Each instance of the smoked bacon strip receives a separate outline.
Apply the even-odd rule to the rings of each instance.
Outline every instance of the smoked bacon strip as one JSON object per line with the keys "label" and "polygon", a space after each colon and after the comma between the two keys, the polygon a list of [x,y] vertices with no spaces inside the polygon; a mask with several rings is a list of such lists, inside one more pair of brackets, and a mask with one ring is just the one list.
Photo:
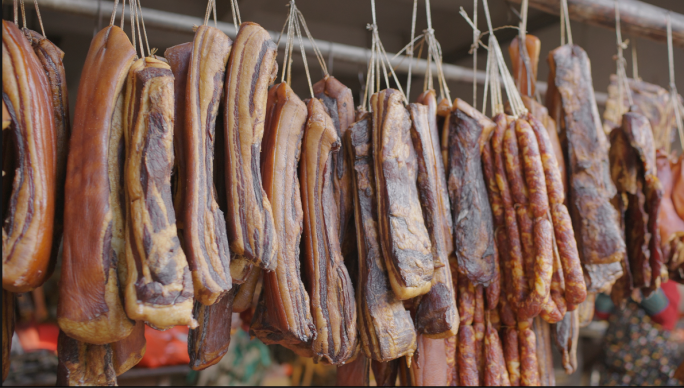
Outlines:
{"label": "smoked bacon strip", "polygon": [[124,171],[125,211],[125,244],[126,248],[125,261],[122,266],[125,277],[120,280],[124,289],[126,312],[130,319],[145,321],[154,328],[163,330],[178,325],[196,325],[192,317],[193,299],[193,287],[191,274],[177,235],[175,215],[171,193],[171,174],[174,158],[173,147],[174,103],[174,77],[169,65],[152,57],[138,59],[131,67],[126,86],[124,109],[124,132],[126,155]]}
{"label": "smoked bacon strip", "polygon": [[[357,261],[357,245],[354,218],[351,162],[342,149],[333,159],[332,163],[333,177],[333,194],[338,210],[337,228],[342,254],[345,260],[345,264],[350,267],[350,263]],[[355,121],[355,112],[352,91],[333,76],[328,76],[313,85],[314,96],[320,99],[323,104],[327,108],[340,140],[345,139],[345,134]]]}
{"label": "smoked bacon strip", "polygon": [[417,157],[418,171],[418,191],[426,227],[431,239],[433,261],[436,267],[434,272],[431,289],[421,299],[416,312],[415,322],[417,331],[428,338],[445,338],[454,336],[458,334],[459,316],[456,307],[456,299],[448,258],[453,249],[453,235],[448,227],[451,211],[446,186],[444,171],[438,148],[438,135],[436,125],[436,117],[429,116],[429,106],[413,103],[408,106],[412,118],[411,137]]}
{"label": "smoked bacon strip", "polygon": [[64,208],[65,203],[64,190],[70,133],[71,133],[66,75],[63,63],[64,52],[49,40],[32,30],[24,29],[24,33],[29,40],[45,72],[49,84],[50,96],[52,103],[55,128],[56,161],[55,190],[55,210],[51,258],[56,261],[62,239]]}
{"label": "smoked bacon strip", "polygon": [[391,286],[396,297],[402,301],[426,293],[430,290],[434,269],[430,238],[425,226],[417,190],[417,164],[416,155],[410,136],[410,118],[408,110],[403,105],[401,93],[393,89],[386,89],[373,95],[371,99],[372,110],[374,167],[378,208],[378,222],[381,247]]}
{"label": "smoked bacon strip", "polygon": [[193,281],[195,298],[202,304],[211,305],[223,294],[231,289],[232,283],[230,275],[230,254],[223,213],[216,202],[213,178],[213,165],[215,126],[222,90],[226,65],[231,49],[231,40],[222,32],[214,27],[200,26],[195,33],[192,52],[187,74],[186,107],[182,141],[184,145],[183,154],[186,177],[183,212],[184,247]]}
{"label": "smoked bacon strip", "polygon": [[446,386],[447,382],[447,364],[445,344],[444,339],[432,339],[422,335],[418,335],[417,345],[417,349],[413,356],[409,370],[409,374],[411,382],[411,386]]}
{"label": "smoked bacon strip", "polygon": [[449,120],[449,159],[448,188],[452,208],[455,254],[458,264],[459,271],[466,275],[476,285],[489,285],[496,275],[495,266],[495,251],[492,212],[487,195],[481,160],[481,151],[496,125],[461,99],[456,99]]}
{"label": "smoked bacon strip", "polygon": [[262,186],[260,163],[261,144],[264,131],[268,87],[273,81],[277,73],[276,54],[276,46],[267,31],[257,24],[245,21],[240,27],[227,68],[224,96],[225,100],[225,121],[226,183],[228,211],[226,219],[230,248],[235,254],[255,263],[265,270],[272,271],[277,265],[278,240],[271,205]]}
{"label": "smoked bacon strip", "polygon": [[[3,288],[14,293],[31,291],[42,284],[52,272],[54,264],[50,261],[55,210],[56,148],[56,131],[48,79],[38,58],[24,35],[13,23],[3,20],[3,31],[2,36],[3,102],[11,119],[7,137],[3,136],[4,149],[11,148],[11,154],[6,157],[2,170],[12,177],[11,192],[7,186],[3,211],[2,240],[2,270]],[[8,179],[3,178],[3,185],[11,186]]]}
{"label": "smoked bacon strip", "polygon": [[64,218],[63,255],[58,312],[58,324],[65,334],[77,340],[94,344],[107,344],[121,340],[131,333],[134,323],[127,317],[120,297],[118,273],[118,264],[125,260],[123,171],[125,154],[123,132],[124,84],[135,55],[135,51],[127,36],[119,27],[111,26],[99,32],[92,41],[81,75],[70,143],[65,194],[69,201],[66,205]]}
{"label": "smoked bacon strip", "polygon": [[307,108],[286,82],[272,87],[269,92],[264,137],[262,143],[261,171],[264,190],[271,203],[279,248],[276,253],[277,265],[275,271],[266,271],[263,275],[263,294],[265,298],[265,309],[257,309],[256,317],[250,331],[265,343],[269,344],[306,343],[311,341],[316,333],[311,314],[309,296],[301,279],[300,258],[300,246],[303,227],[303,215],[300,186],[297,172],[307,114]]}
{"label": "smoked bacon strip", "polygon": [[341,364],[351,357],[357,345],[356,308],[352,283],[342,258],[334,222],[336,209],[333,203],[332,178],[332,159],[340,147],[340,142],[331,119],[322,103],[316,99],[310,99],[307,105],[308,118],[304,134],[299,172],[304,219],[303,244],[304,275],[311,302],[311,310],[317,334],[313,342],[313,354],[316,359],[324,359],[333,364]]}
{"label": "smoked bacon strip", "polygon": [[353,189],[357,240],[358,244],[359,274],[356,299],[359,317],[358,322],[362,348],[367,357],[380,362],[387,362],[406,355],[411,356],[416,348],[416,335],[410,313],[406,311],[402,302],[396,298],[391,288],[382,255],[379,238],[378,223],[378,211],[372,150],[372,128],[371,115],[367,113],[349,128],[345,143],[349,156],[353,173]]}
{"label": "smoked bacon strip", "polygon": [[610,179],[608,156],[608,143],[600,123],[592,83],[589,59],[585,51],[575,45],[564,45],[552,51],[548,58],[550,69],[546,105],[555,121],[561,125],[561,141],[567,151],[568,195],[568,206],[578,247],[579,255],[589,280],[587,287],[588,292],[595,292],[609,287],[622,273],[620,262],[625,254],[625,244],[618,224],[616,211],[609,202],[616,192],[615,186]]}

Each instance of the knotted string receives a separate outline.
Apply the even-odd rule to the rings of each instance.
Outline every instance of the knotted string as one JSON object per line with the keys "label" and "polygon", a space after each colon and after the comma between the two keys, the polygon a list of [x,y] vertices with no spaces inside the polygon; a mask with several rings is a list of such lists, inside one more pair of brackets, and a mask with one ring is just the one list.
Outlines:
{"label": "knotted string", "polygon": [[[616,57],[617,69],[618,97],[619,103],[618,107],[620,115],[628,111],[630,106],[633,105],[633,101],[630,87],[627,78],[625,67],[626,61],[623,54],[623,50],[627,48],[628,41],[622,41],[620,16],[618,0],[614,0],[615,8],[616,28],[617,48],[618,52]],[[624,101],[624,94],[628,95],[627,96],[629,107],[623,107]]]}

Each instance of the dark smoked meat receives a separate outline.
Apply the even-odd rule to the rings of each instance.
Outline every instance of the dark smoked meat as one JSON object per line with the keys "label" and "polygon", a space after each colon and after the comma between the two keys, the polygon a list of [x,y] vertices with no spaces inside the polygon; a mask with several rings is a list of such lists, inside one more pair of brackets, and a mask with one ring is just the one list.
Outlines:
{"label": "dark smoked meat", "polygon": [[2,292],[2,338],[1,336],[2,344],[2,381],[4,382],[9,372],[10,364],[10,355],[12,342],[12,338],[14,334],[15,318],[15,294],[3,289]]}
{"label": "dark smoked meat", "polygon": [[431,237],[433,261],[436,266],[430,291],[422,297],[416,313],[416,330],[429,338],[446,338],[456,335],[458,331],[459,318],[455,302],[456,298],[451,277],[451,272],[448,266],[449,248],[453,248],[453,236],[446,227],[451,213],[447,194],[445,177],[439,151],[435,146],[438,142],[436,125],[431,126],[428,106],[421,104],[409,104],[412,121],[411,135],[418,162],[418,190],[426,226]]}
{"label": "dark smoked meat", "polygon": [[625,243],[622,237],[617,213],[610,203],[610,199],[615,195],[616,189],[610,178],[608,155],[609,145],[600,123],[592,83],[589,60],[586,52],[576,45],[566,45],[553,50],[549,55],[550,72],[549,77],[549,89],[546,96],[546,105],[551,115],[561,127],[561,140],[567,153],[566,158],[568,178],[568,206],[574,229],[581,261],[590,281],[587,285],[588,292],[596,292],[609,287],[621,276],[621,261],[625,254]]}
{"label": "dark smoked meat", "polygon": [[359,273],[357,287],[358,324],[363,352],[374,361],[387,362],[406,355],[411,356],[416,348],[416,335],[411,317],[401,301],[396,298],[391,288],[380,245],[378,226],[378,212],[372,151],[372,127],[370,114],[367,114],[349,128],[345,144],[347,148],[352,171],[356,229],[358,245]]}
{"label": "dark smoked meat", "polygon": [[300,245],[303,227],[303,214],[299,181],[297,172],[307,114],[306,106],[285,82],[274,86],[269,90],[264,137],[262,143],[261,170],[264,190],[271,203],[278,242],[280,248],[276,253],[278,263],[275,271],[265,271],[263,275],[263,294],[265,298],[265,309],[257,309],[255,322],[250,329],[256,336],[268,344],[279,343],[283,345],[311,342],[316,333],[311,314],[309,296],[301,280],[300,257]]}
{"label": "dark smoked meat", "polygon": [[112,347],[108,344],[102,345],[95,345],[82,342],[71,338],[60,330],[58,340],[58,356],[57,377],[56,386],[116,386],[117,382],[115,369],[113,363]]}
{"label": "dark smoked meat", "polygon": [[330,117],[325,111],[323,104],[317,98],[308,101],[308,118],[304,134],[299,171],[304,218],[303,245],[304,276],[311,303],[311,312],[317,331],[316,337],[313,342],[313,352],[315,359],[323,359],[332,364],[340,364],[346,362],[352,355],[357,345],[356,308],[352,283],[341,255],[340,245],[334,223],[336,208],[333,204],[332,175],[332,159],[340,148],[341,143]]}
{"label": "dark smoked meat", "polygon": [[228,350],[231,337],[231,326],[233,310],[233,303],[238,287],[233,287],[230,291],[222,296],[212,306],[206,306],[198,302],[195,303],[193,314],[198,323],[198,327],[189,331],[188,338],[188,351],[190,359],[190,367],[194,370],[201,370],[218,363]]}
{"label": "dark smoked meat", "polygon": [[393,89],[387,89],[372,95],[371,102],[373,113],[373,147],[380,242],[391,285],[396,297],[402,301],[429,292],[434,271],[434,266],[429,235],[425,226],[416,184],[418,167],[414,148],[410,136],[411,121],[408,110],[403,105],[401,93]]}
{"label": "dark smoked meat", "polygon": [[110,344],[112,351],[112,361],[115,372],[117,376],[121,375],[139,363],[143,357],[146,351],[145,324],[143,321],[136,321],[135,327],[129,336],[117,342]]}
{"label": "dark smoked meat", "polygon": [[495,251],[492,213],[487,194],[481,161],[481,149],[496,125],[462,100],[457,99],[449,119],[449,162],[448,189],[451,202],[453,218],[455,253],[460,271],[467,275],[474,284],[488,285],[495,276]]}

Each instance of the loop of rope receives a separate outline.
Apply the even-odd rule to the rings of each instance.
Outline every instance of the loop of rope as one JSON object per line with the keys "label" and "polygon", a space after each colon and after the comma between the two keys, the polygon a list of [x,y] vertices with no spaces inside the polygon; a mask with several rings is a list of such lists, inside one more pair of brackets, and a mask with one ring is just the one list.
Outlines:
{"label": "loop of rope", "polygon": [[20,2],[22,18],[23,26],[23,28],[27,28],[27,25],[25,13],[25,9],[24,0],[21,0]]}
{"label": "loop of rope", "polygon": [[573,44],[568,7],[567,0],[561,0],[560,10],[561,26],[561,46],[565,45],[565,35],[567,29],[567,34],[568,44],[572,45]]}
{"label": "loop of rope", "polygon": [[[412,77],[412,69],[414,50],[414,41],[416,21],[417,11],[417,6],[418,0],[414,0],[413,5],[412,19],[411,32],[411,40],[408,47],[409,47],[407,52],[409,56],[409,66],[407,80],[407,95],[410,96],[411,85]],[[426,3],[429,4],[429,0],[426,0]]]}
{"label": "loop of rope", "polygon": [[[364,94],[364,99],[362,109],[370,108],[370,98],[374,92],[371,90],[375,81],[375,90],[380,91],[380,67],[382,71],[387,88],[391,88],[388,75],[391,74],[402,96],[404,103],[408,105],[408,100],[399,81],[380,39],[377,24],[375,5],[375,0],[371,0],[372,19],[373,23],[366,26],[372,33],[371,57],[368,70],[367,85]],[[389,66],[389,73],[387,69]]]}
{"label": "loop of rope", "polygon": [[[125,0],[123,0],[122,5],[122,13],[120,23],[120,27],[123,31],[124,25],[125,17]],[[116,8],[117,10],[116,3],[115,4],[114,10],[113,12],[114,14],[113,17],[116,13]],[[110,25],[110,26],[113,25],[113,18]],[[115,1],[118,2],[118,0]]]}
{"label": "loop of rope", "polygon": [[[142,8],[140,2],[140,0],[136,0],[137,6],[138,6],[138,10],[140,14],[140,17],[142,26],[142,30],[145,40],[145,48],[146,46],[148,52],[148,56],[152,56],[152,53],[149,46],[148,38],[146,34],[146,30],[144,21],[144,17],[142,12]],[[142,49],[142,43],[141,45],[141,51]],[[212,1],[215,3],[215,0]],[[214,15],[215,17],[215,12]]]}
{"label": "loop of rope", "polygon": [[638,71],[637,50],[637,42],[635,38],[633,38],[632,41],[632,48],[631,52],[632,56],[632,65],[633,79],[636,80],[640,80],[639,74]]}
{"label": "loop of rope", "polygon": [[37,1],[38,0],[34,0],[34,3],[36,11],[40,26],[42,35],[45,37],[46,37],[42,21],[42,19]]}
{"label": "loop of rope", "polygon": [[516,88],[514,80],[507,68],[501,49],[493,31],[489,9],[487,0],[482,0],[488,27],[490,32],[489,43],[489,47],[488,66],[491,71],[490,80],[492,99],[492,106],[493,114],[503,113],[503,106],[500,96],[501,91],[499,82],[502,81],[505,90],[509,100],[511,109],[514,116],[519,116],[527,112],[519,92]]}
{"label": "loop of rope", "polygon": [[437,72],[438,80],[440,88],[440,98],[446,98],[451,101],[450,93],[446,81],[442,67],[442,53],[441,46],[437,40],[434,33],[434,29],[432,28],[430,4],[429,0],[426,0],[426,11],[428,28],[425,30],[423,34],[428,45],[428,58],[427,79],[428,83],[426,89],[433,89],[432,78],[432,62],[434,61]]}
{"label": "loop of rope", "polygon": [[[109,25],[110,27],[114,25],[115,18],[119,0],[115,0],[113,9],[112,14],[110,18],[110,22]],[[123,19],[123,7],[122,9],[122,21]],[[125,0],[124,1],[124,5],[121,6],[124,7],[125,7]]]}
{"label": "loop of rope", "polygon": [[233,19],[233,21],[236,32],[238,31],[239,27],[242,23],[238,5],[237,0],[231,0],[231,7]]}
{"label": "loop of rope", "polygon": [[[614,0],[616,24],[617,49],[618,51],[616,60],[617,66],[618,99],[619,103],[618,107],[620,114],[627,112],[633,104],[631,89],[628,82],[625,68],[626,62],[622,51],[627,48],[628,41],[622,41],[621,28],[620,13],[618,0]],[[629,107],[623,107],[624,99],[624,94],[628,95],[627,96]]]}

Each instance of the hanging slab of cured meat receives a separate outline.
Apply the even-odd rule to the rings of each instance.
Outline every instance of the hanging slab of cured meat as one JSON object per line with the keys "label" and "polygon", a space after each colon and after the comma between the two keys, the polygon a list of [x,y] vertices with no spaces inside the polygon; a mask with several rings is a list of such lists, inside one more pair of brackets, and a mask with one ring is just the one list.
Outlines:
{"label": "hanging slab of cured meat", "polygon": [[561,140],[567,149],[568,195],[568,206],[572,220],[581,260],[589,280],[587,286],[589,292],[597,292],[609,288],[622,273],[621,261],[625,254],[625,245],[618,222],[618,214],[609,202],[616,192],[615,187],[610,178],[608,159],[608,142],[600,124],[591,78],[589,59],[585,51],[575,45],[566,45],[553,50],[549,55],[549,62],[551,69],[549,76],[549,90],[546,97],[546,105],[556,122],[561,124]]}

